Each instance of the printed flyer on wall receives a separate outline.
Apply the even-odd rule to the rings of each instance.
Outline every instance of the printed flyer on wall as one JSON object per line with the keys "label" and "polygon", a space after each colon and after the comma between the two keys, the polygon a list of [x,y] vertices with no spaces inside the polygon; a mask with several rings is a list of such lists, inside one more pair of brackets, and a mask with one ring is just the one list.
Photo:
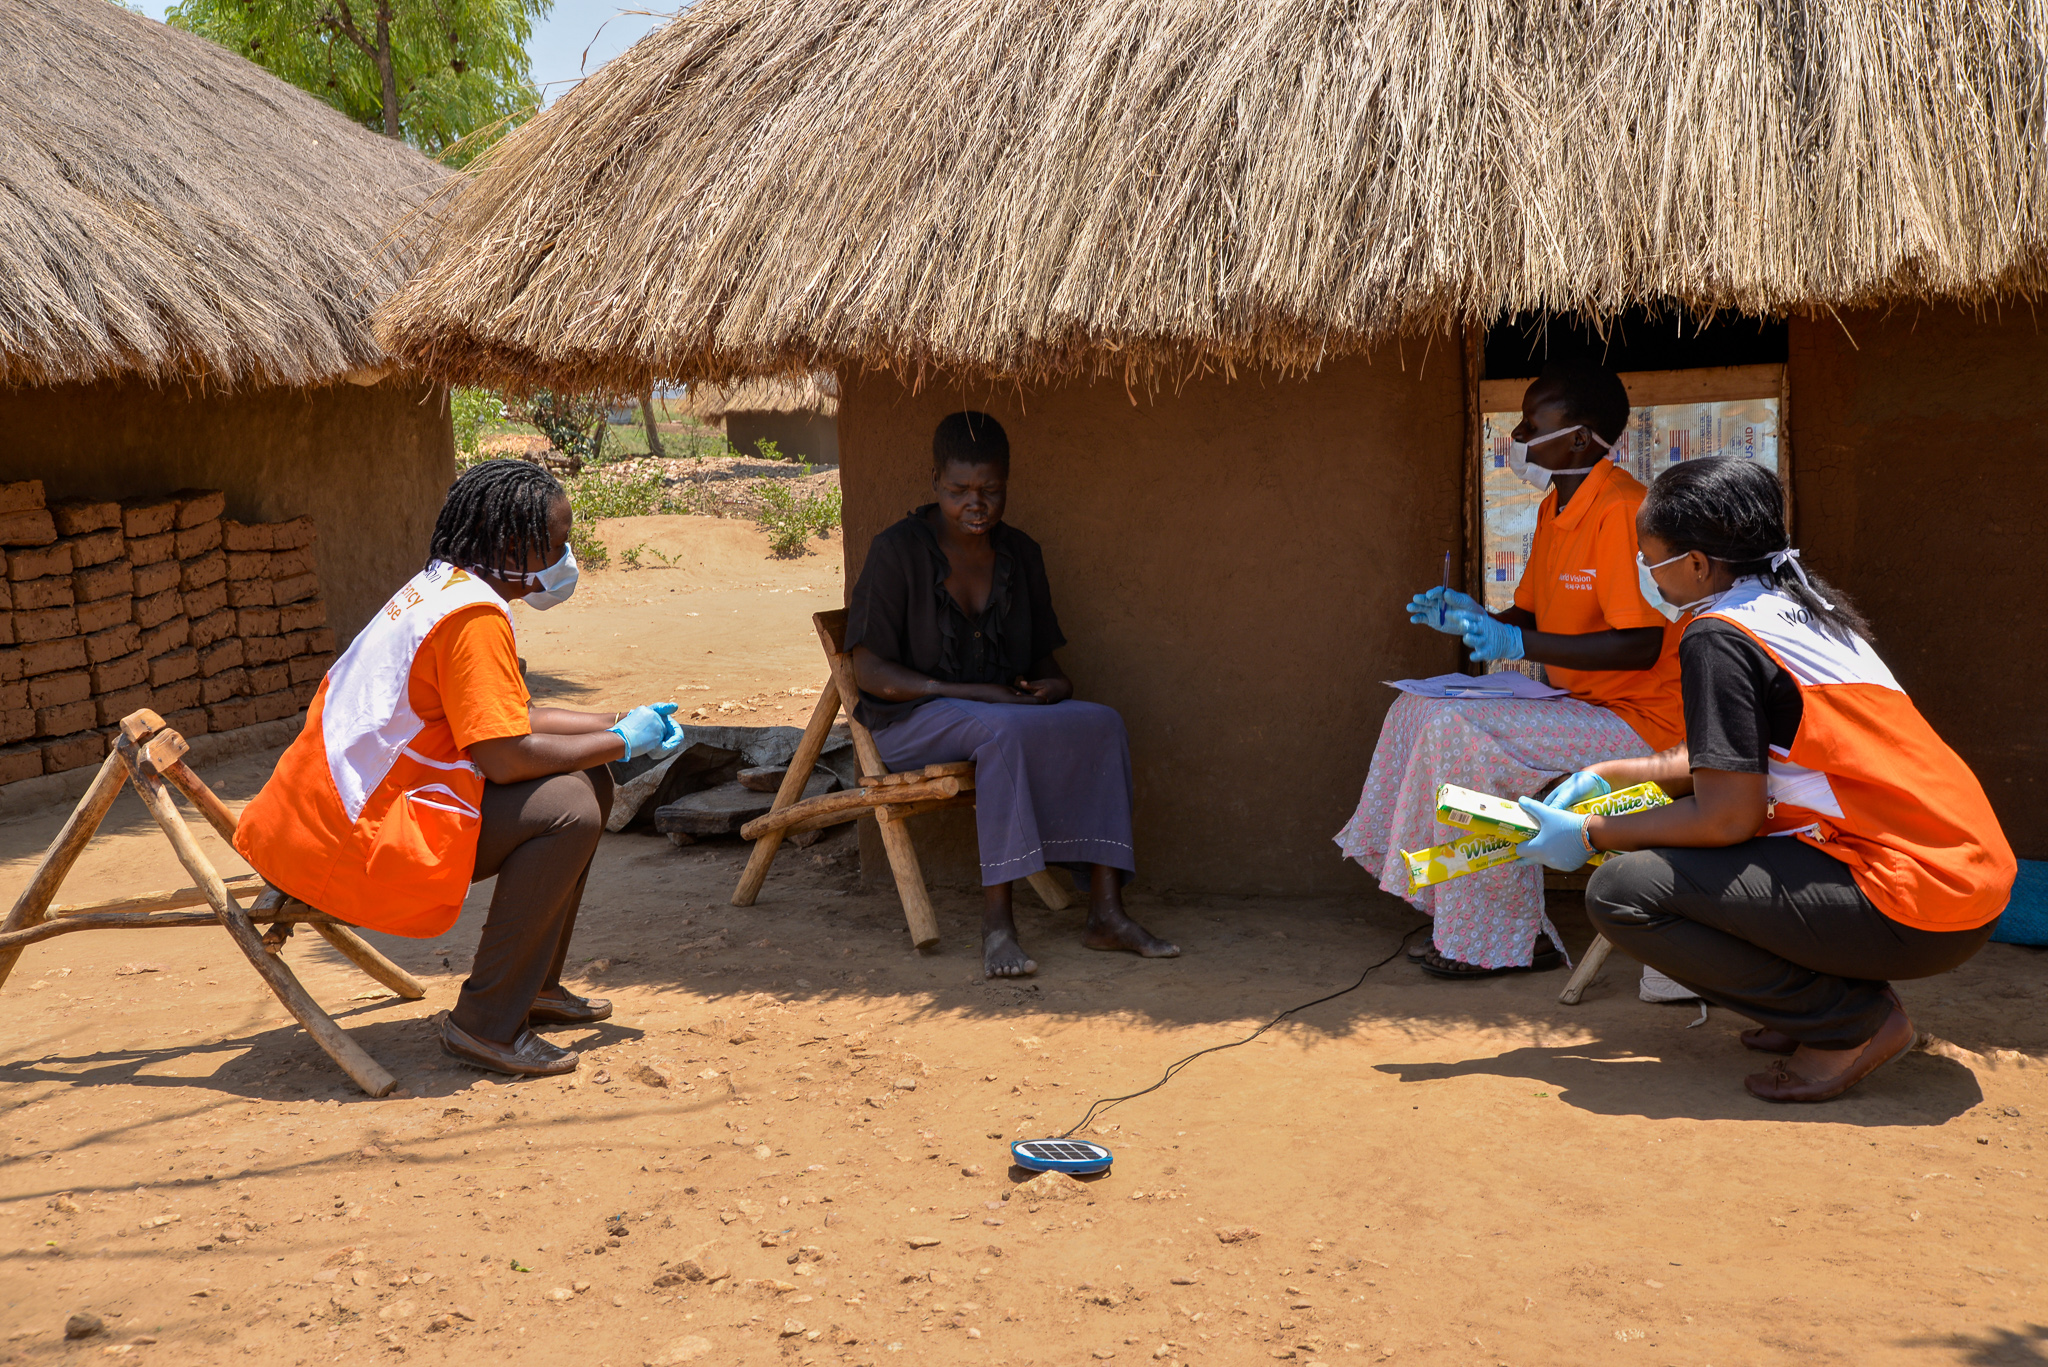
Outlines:
{"label": "printed flyer on wall", "polygon": [[[1635,408],[1627,435],[1617,448],[1618,462],[1646,486],[1673,463],[1707,456],[1728,455],[1753,460],[1776,473],[1778,466],[1778,399],[1763,398]],[[1509,607],[1527,559],[1542,496],[1518,479],[1507,463],[1511,434],[1522,415],[1518,411],[1483,414],[1483,600],[1491,611]]]}

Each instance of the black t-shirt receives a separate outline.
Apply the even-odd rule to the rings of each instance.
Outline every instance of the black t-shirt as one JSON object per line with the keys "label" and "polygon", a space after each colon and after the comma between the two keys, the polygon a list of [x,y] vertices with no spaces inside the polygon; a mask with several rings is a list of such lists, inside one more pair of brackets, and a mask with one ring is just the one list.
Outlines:
{"label": "black t-shirt", "polygon": [[1691,768],[1766,774],[1772,746],[1789,751],[1803,715],[1803,704],[1795,681],[1755,640],[1731,623],[1704,617],[1689,624],[1680,641],[1679,654],[1684,716]]}
{"label": "black t-shirt", "polygon": [[[1003,523],[990,532],[995,558],[990,596],[983,612],[971,620],[944,586],[951,569],[930,522],[935,503],[916,510],[875,537],[849,602],[846,649],[864,645],[877,656],[949,683],[1006,683],[1030,673],[1032,667],[1066,643],[1053,607],[1041,549],[1031,537]],[[864,725],[876,730],[902,718],[930,697],[893,703],[862,692],[855,714]]]}

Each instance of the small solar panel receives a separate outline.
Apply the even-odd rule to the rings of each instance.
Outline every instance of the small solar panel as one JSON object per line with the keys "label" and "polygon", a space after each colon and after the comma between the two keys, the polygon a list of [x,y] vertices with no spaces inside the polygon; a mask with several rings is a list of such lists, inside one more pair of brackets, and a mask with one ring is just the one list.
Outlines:
{"label": "small solar panel", "polygon": [[1016,1142],[1012,1144],[1013,1157],[1019,1166],[1038,1171],[1050,1170],[1078,1174],[1100,1172],[1111,1166],[1113,1158],[1109,1150],[1091,1142],[1066,1139],[1043,1139]]}

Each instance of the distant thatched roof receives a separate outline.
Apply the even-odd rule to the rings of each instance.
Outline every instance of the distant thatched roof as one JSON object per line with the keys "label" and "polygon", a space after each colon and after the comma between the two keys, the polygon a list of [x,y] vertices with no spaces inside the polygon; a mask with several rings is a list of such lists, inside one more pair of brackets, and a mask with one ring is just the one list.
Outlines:
{"label": "distant thatched roof", "polygon": [[810,372],[800,379],[770,378],[746,380],[730,384],[693,384],[680,407],[701,420],[716,421],[733,412],[765,412],[780,413],[815,412],[825,416],[837,416],[839,392],[836,377],[828,372]]}
{"label": "distant thatched roof", "polygon": [[45,384],[127,374],[161,382],[308,384],[388,361],[367,325],[370,311],[404,276],[406,264],[379,249],[392,225],[445,175],[418,153],[374,134],[231,52],[102,0],[7,0],[0,9],[0,321],[0,384]]}
{"label": "distant thatched roof", "polygon": [[2048,278],[2048,32],[2037,0],[701,0],[506,141],[445,215],[432,260],[380,316],[380,337],[408,361],[453,378],[613,387],[852,364],[1021,376],[1083,372],[1170,375],[1198,362],[1301,367],[1385,337],[1528,310],[1606,314],[1650,300],[1766,314],[1901,298],[1966,300],[2038,292]]}

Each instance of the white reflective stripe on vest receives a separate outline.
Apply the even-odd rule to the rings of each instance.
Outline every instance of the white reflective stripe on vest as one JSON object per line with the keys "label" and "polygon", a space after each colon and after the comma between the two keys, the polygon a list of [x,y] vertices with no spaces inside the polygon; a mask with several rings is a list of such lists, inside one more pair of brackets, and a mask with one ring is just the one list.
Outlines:
{"label": "white reflective stripe on vest", "polygon": [[[425,724],[410,706],[409,685],[413,662],[427,635],[453,612],[477,605],[490,606],[512,618],[505,602],[481,580],[436,561],[415,576],[372,619],[327,674],[321,727],[331,775],[350,822],[360,819],[365,806]],[[430,760],[413,752],[413,758],[434,767],[473,770],[473,765]]]}

